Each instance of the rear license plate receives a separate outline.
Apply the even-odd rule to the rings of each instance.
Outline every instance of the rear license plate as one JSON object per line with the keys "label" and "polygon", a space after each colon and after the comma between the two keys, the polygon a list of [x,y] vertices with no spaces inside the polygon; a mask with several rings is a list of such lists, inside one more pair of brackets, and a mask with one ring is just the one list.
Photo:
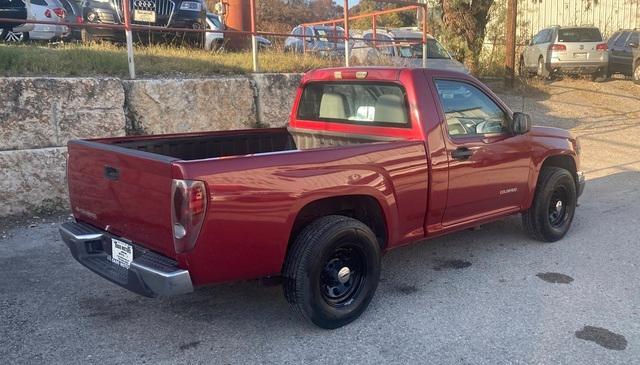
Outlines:
{"label": "rear license plate", "polygon": [[129,244],[119,240],[112,238],[112,252],[111,261],[116,264],[124,268],[129,269],[130,265],[133,260],[133,246]]}
{"label": "rear license plate", "polygon": [[133,19],[135,21],[146,22],[151,23],[155,23],[156,19],[156,15],[155,11],[145,10],[140,10],[136,9],[134,10]]}
{"label": "rear license plate", "polygon": [[576,59],[583,60],[587,59],[587,53],[574,53],[574,58]]}

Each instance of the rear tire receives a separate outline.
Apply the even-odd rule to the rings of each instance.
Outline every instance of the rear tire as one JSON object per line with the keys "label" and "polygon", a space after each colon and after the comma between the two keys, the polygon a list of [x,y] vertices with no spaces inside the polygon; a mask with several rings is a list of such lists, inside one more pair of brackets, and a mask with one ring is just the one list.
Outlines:
{"label": "rear tire", "polygon": [[576,187],[573,175],[567,170],[555,167],[548,167],[542,169],[539,176],[533,203],[529,210],[522,214],[523,225],[527,233],[533,238],[541,241],[552,242],[559,240],[566,234],[570,227],[574,216],[577,203],[577,198]]}
{"label": "rear tire", "polygon": [[83,28],[80,33],[80,39],[82,43],[90,43],[95,41],[95,39],[92,34],[87,31],[87,29]]}
{"label": "rear tire", "polygon": [[343,216],[332,215],[320,218],[305,227],[295,240],[287,256],[283,270],[284,281],[283,288],[285,297],[292,307],[312,323],[322,328],[333,329],[343,326],[357,319],[365,310],[373,297],[378,284],[380,273],[380,248],[375,235],[368,226],[357,220]]}
{"label": "rear tire", "polygon": [[5,43],[22,43],[28,40],[29,40],[29,36],[28,32],[14,32],[11,30],[7,29],[3,29],[0,33],[0,40]]}
{"label": "rear tire", "polygon": [[633,72],[633,77],[632,75],[633,80],[635,83],[640,85],[640,58],[638,61],[637,59]]}
{"label": "rear tire", "polygon": [[552,77],[550,77],[550,73],[547,69],[543,59],[541,56],[538,60],[537,72],[536,73],[538,77],[542,80],[548,80]]}
{"label": "rear tire", "polygon": [[594,82],[603,82],[610,78],[608,68],[604,68],[596,72],[591,75],[591,80]]}

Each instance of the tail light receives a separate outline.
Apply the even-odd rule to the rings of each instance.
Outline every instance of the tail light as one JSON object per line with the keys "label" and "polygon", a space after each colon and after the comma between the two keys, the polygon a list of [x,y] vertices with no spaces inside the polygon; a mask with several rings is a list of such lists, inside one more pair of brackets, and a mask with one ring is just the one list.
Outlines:
{"label": "tail light", "polygon": [[59,18],[65,18],[66,16],[66,11],[62,8],[54,8],[53,11]]}
{"label": "tail light", "polygon": [[76,16],[75,18],[75,22],[81,24],[79,23],[83,23],[83,17],[79,16]]}
{"label": "tail light", "polygon": [[550,51],[566,51],[566,46],[562,44],[552,44],[549,48]]}
{"label": "tail light", "polygon": [[191,180],[182,180],[174,179],[172,183],[172,228],[175,251],[179,253],[185,252],[193,249],[194,247],[205,217],[208,199],[204,182]]}
{"label": "tail light", "polygon": [[46,9],[44,13],[45,17],[50,18],[51,18],[51,13],[50,9]]}
{"label": "tail light", "polygon": [[608,45],[606,43],[603,43],[596,45],[596,50],[599,51],[607,51],[608,49]]}

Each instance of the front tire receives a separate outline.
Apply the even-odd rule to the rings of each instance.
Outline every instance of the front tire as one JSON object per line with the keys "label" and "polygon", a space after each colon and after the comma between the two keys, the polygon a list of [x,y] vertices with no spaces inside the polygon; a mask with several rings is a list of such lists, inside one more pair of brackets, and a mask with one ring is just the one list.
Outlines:
{"label": "front tire", "polygon": [[375,235],[368,226],[357,220],[343,216],[332,215],[317,219],[302,230],[290,249],[283,270],[284,281],[283,290],[287,301],[308,320],[321,328],[334,329],[345,325],[357,319],[365,310],[373,297],[378,284],[380,273],[380,247]]}
{"label": "front tire", "polygon": [[555,167],[548,167],[542,169],[539,176],[533,203],[529,210],[522,214],[523,225],[528,234],[533,238],[541,241],[552,242],[559,240],[564,237],[571,225],[574,216],[577,203],[577,197],[575,181],[573,176],[568,170]]}
{"label": "front tire", "polygon": [[635,83],[640,85],[640,60],[638,60],[635,65],[633,72],[633,77],[632,75],[633,80]]}

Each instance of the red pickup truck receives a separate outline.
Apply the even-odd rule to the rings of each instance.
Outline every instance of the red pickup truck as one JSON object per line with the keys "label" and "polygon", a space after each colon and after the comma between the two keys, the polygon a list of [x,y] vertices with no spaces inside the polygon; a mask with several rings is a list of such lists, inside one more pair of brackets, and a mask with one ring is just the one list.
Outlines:
{"label": "red pickup truck", "polygon": [[145,296],[174,295],[192,291],[194,287],[215,283],[270,277],[282,278],[285,298],[310,321],[323,328],[336,328],[355,320],[367,307],[378,285],[382,252],[519,213],[526,231],[537,240],[556,241],[568,232],[585,180],[580,168],[580,144],[568,131],[546,127],[531,127],[527,114],[514,113],[477,79],[461,73],[427,69],[389,68],[337,68],[311,71],[305,75],[299,88],[287,128],[125,137],[70,141],[68,145],[68,180],[70,200],[75,222],[62,224],[60,232],[75,259],[94,272],[123,287]]}

